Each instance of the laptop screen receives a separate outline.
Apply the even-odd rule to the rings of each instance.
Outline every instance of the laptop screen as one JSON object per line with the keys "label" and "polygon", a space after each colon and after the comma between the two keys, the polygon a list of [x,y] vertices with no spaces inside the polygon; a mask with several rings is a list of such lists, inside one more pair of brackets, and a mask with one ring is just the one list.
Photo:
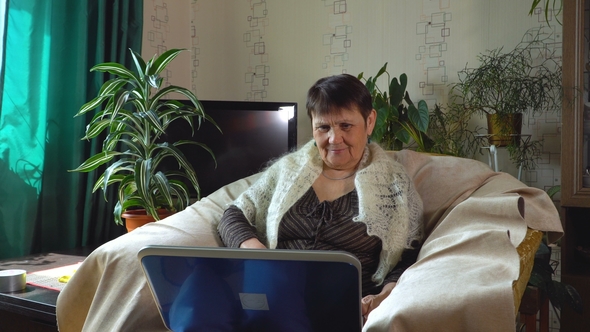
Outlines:
{"label": "laptop screen", "polygon": [[313,251],[254,250],[218,248],[152,247],[143,249],[140,253],[141,263],[160,312],[167,327],[175,331],[360,331],[362,326],[360,311],[360,265],[354,257],[346,253]]}

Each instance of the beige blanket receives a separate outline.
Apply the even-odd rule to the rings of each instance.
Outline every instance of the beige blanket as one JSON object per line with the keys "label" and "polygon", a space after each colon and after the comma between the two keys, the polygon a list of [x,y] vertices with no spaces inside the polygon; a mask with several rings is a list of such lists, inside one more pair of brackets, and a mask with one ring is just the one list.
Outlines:
{"label": "beige blanket", "polygon": [[[561,237],[562,229],[558,214],[552,202],[542,190],[528,187],[507,174],[494,173],[485,164],[468,159],[420,154],[410,151],[389,153],[405,166],[424,202],[425,224],[428,236],[417,262],[404,273],[390,296],[369,316],[364,331],[514,331],[515,317],[512,283],[519,275],[519,259],[515,247],[523,240],[527,227],[549,232],[550,240]],[[256,179],[256,175],[226,186],[183,211],[157,223],[150,224],[118,238],[100,247],[87,258],[58,297],[57,316],[60,331],[165,331],[137,259],[138,250],[148,244],[210,246],[221,246],[215,227],[225,207]]]}

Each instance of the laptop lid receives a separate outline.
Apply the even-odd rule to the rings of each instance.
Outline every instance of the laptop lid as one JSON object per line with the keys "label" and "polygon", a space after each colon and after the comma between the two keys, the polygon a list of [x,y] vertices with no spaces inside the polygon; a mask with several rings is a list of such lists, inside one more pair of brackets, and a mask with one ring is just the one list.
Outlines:
{"label": "laptop lid", "polygon": [[356,331],[362,330],[361,305],[361,265],[357,258],[347,252],[325,251],[237,249],[201,247],[148,246],[140,250],[138,256],[149,286],[166,327],[173,331]]}

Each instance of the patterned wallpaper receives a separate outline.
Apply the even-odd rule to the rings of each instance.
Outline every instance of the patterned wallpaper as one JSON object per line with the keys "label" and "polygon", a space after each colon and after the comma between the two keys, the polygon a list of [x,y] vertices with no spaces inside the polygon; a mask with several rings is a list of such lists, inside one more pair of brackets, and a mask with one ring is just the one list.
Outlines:
{"label": "patterned wallpaper", "polygon": [[[424,0],[400,2],[381,0],[193,0],[178,1],[165,0],[144,0],[144,57],[174,47],[188,48],[189,52],[165,74],[168,82],[191,87],[201,99],[276,101],[295,101],[299,103],[299,144],[306,142],[312,134],[303,108],[307,89],[319,77],[341,73],[373,75],[386,61],[393,77],[406,72],[410,80],[408,90],[414,100],[424,99],[431,105],[448,102],[449,84],[457,81],[457,70],[476,65],[476,54],[501,46],[509,49],[528,36],[526,32],[532,28],[541,30],[549,37],[537,52],[542,57],[561,58],[561,26],[553,21],[550,27],[544,21],[544,14],[539,7],[532,16],[528,16],[528,3],[518,4],[511,0],[476,2],[469,0]],[[545,189],[560,182],[561,119],[559,110],[525,118],[523,133],[545,141],[537,169],[523,173],[522,180],[529,185]],[[500,169],[517,176],[517,168],[508,161],[507,151],[499,150]],[[474,125],[486,126],[482,119],[475,119]],[[483,155],[478,158],[487,163],[488,157]]]}

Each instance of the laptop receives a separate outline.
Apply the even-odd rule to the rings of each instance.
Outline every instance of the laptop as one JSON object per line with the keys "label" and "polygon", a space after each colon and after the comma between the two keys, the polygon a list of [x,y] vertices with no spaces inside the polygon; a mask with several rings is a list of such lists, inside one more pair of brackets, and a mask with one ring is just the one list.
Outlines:
{"label": "laptop", "polygon": [[361,265],[357,258],[349,253],[334,251],[234,249],[225,248],[158,246],[146,246],[139,251],[138,256],[153,296],[166,327],[173,331],[323,331],[356,332],[362,330],[361,301]]}

